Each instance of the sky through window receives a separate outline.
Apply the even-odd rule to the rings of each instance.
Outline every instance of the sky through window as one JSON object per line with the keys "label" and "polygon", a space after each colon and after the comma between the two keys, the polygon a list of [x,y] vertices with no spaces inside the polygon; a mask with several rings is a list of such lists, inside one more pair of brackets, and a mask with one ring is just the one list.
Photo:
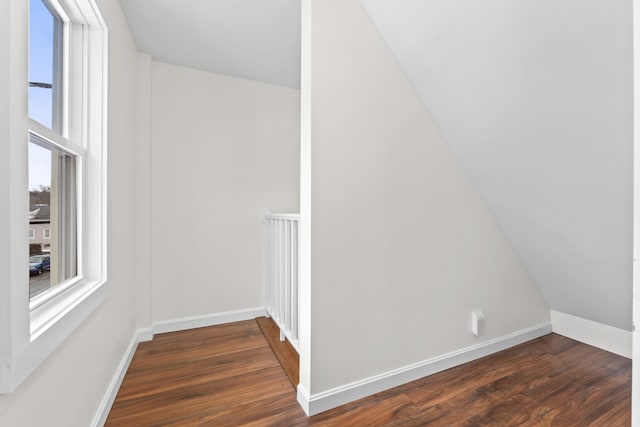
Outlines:
{"label": "sky through window", "polygon": [[[54,26],[54,17],[41,0],[30,0],[29,35],[29,82],[48,85],[53,84]],[[51,186],[51,151],[30,142],[29,147],[29,189],[36,189],[44,186]],[[29,91],[29,116],[48,128],[52,127],[53,108],[52,95],[53,90],[49,87],[34,87],[30,84]]]}

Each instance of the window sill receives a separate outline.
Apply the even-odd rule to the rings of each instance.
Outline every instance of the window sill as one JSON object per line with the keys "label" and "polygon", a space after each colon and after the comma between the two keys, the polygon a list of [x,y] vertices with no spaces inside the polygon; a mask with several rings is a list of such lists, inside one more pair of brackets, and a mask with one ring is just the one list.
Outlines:
{"label": "window sill", "polygon": [[31,342],[18,352],[12,360],[0,360],[0,393],[11,393],[45,360],[49,357],[62,342],[105,300],[109,290],[109,283],[104,281],[84,281],[73,286],[40,306],[31,313]]}
{"label": "window sill", "polygon": [[53,325],[70,312],[80,305],[105,283],[102,281],[92,281],[85,279],[79,278],[60,285],[60,289],[53,289],[49,292],[56,293],[52,295],[43,294],[41,299],[37,297],[30,303],[30,339],[32,343]]}

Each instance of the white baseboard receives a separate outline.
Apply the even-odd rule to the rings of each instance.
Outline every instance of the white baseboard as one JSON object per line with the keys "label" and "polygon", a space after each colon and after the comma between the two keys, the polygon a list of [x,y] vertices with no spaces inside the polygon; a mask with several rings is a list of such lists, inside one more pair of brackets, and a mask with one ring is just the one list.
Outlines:
{"label": "white baseboard", "polygon": [[106,393],[101,402],[96,415],[91,425],[93,427],[100,427],[104,425],[120,387],[140,341],[139,338],[140,336],[137,332],[132,339],[116,371],[116,373],[109,385]]}
{"label": "white baseboard", "polygon": [[149,328],[143,328],[138,330],[137,333],[138,339],[138,343],[141,342],[145,342],[153,340],[154,334],[153,328],[151,327]]}
{"label": "white baseboard", "polygon": [[152,329],[154,334],[178,331],[197,328],[217,325],[227,323],[249,320],[266,315],[264,306],[255,308],[231,311],[207,315],[162,321],[154,324]]}
{"label": "white baseboard", "polygon": [[310,408],[310,395],[308,391],[303,387],[301,383],[299,383],[296,389],[297,391],[297,400],[300,405],[304,411],[308,416],[315,415]]}
{"label": "white baseboard", "polygon": [[584,343],[628,358],[632,358],[632,332],[557,311],[551,309],[551,320],[553,332]]}
{"label": "white baseboard", "polygon": [[299,403],[308,415],[311,416],[364,397],[410,382],[503,350],[550,333],[552,330],[550,321],[485,342],[432,358],[410,365],[316,394],[309,395],[308,391],[298,386],[297,398]]}
{"label": "white baseboard", "polygon": [[251,320],[257,317],[265,316],[266,312],[264,307],[257,307],[257,308],[238,310],[201,316],[170,320],[156,323],[150,328],[139,329],[135,334],[124,355],[101,403],[91,425],[93,427],[100,427],[104,425],[138,345],[138,343],[152,340],[155,334],[185,330],[247,320]]}

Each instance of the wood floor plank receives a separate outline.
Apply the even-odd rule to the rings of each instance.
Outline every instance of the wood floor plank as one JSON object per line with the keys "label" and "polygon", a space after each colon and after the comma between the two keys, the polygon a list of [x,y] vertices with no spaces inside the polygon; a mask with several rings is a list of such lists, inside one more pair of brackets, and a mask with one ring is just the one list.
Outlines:
{"label": "wood floor plank", "polygon": [[555,334],[551,334],[487,357],[359,400],[308,418],[297,404],[296,394],[256,322],[248,321],[156,336],[153,341],[141,344],[133,359],[106,423],[107,427],[132,426],[141,427],[260,426],[577,426],[588,425],[614,427],[631,425],[631,361]]}
{"label": "wood floor plank", "polygon": [[[152,370],[143,368],[144,374],[133,375],[127,378],[126,386],[120,398],[127,399],[145,397],[151,394],[170,391],[185,384],[194,385],[223,379],[270,368],[278,368],[278,363],[268,356],[271,349],[265,347],[256,350],[239,352],[214,358],[205,357],[182,364],[176,364],[164,366],[157,366]],[[206,371],[206,375],[201,374]]]}

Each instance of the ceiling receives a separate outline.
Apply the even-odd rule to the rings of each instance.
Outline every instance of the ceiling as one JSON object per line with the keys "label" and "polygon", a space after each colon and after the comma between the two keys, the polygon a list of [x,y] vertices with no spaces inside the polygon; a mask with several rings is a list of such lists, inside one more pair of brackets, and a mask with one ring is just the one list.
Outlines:
{"label": "ceiling", "polygon": [[631,330],[632,264],[633,101],[632,0],[362,0],[363,5],[437,123],[454,152],[488,205],[552,309],[621,328]]}
{"label": "ceiling", "polygon": [[121,0],[128,21],[139,50],[149,54],[156,60],[192,68],[295,88],[300,87],[300,0],[290,0]]}

